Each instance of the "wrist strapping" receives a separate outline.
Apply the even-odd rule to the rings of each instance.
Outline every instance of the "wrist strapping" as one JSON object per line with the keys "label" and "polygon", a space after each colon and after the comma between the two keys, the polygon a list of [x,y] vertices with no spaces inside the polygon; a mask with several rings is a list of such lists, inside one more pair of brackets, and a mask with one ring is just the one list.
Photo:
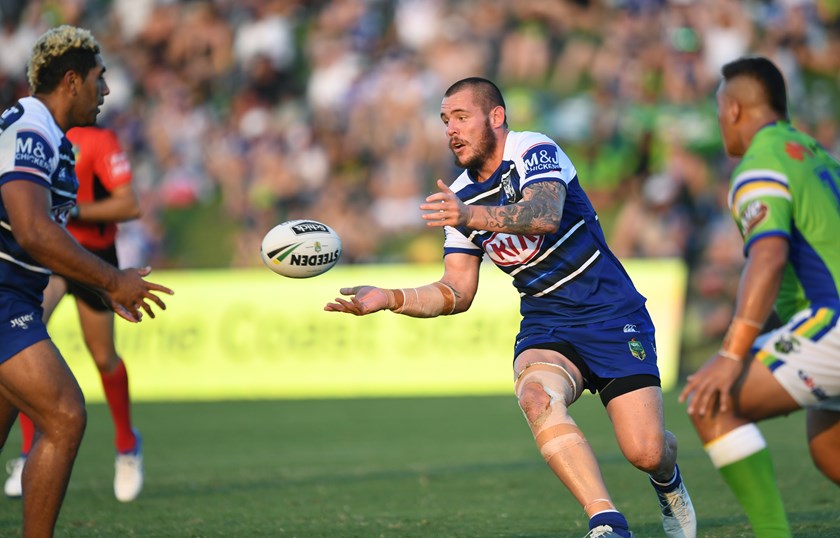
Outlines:
{"label": "wrist strapping", "polygon": [[739,317],[735,317],[730,325],[718,354],[726,358],[739,361],[743,360],[748,354],[753,343],[760,332],[763,324],[753,320]]}
{"label": "wrist strapping", "polygon": [[385,290],[389,300],[389,309],[396,313],[416,317],[435,317],[441,315],[448,315],[454,313],[456,302],[456,296],[453,288],[442,282],[436,282],[429,285],[413,288],[393,289]]}

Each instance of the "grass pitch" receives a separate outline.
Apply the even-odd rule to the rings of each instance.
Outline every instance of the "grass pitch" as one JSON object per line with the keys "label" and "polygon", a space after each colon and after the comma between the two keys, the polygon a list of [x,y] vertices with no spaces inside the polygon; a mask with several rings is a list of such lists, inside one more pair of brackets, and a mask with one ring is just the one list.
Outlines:
{"label": "grass pitch", "polygon": [[[112,494],[113,465],[112,428],[105,405],[90,405],[89,423],[57,529],[58,537],[394,537],[506,537],[582,537],[586,532],[586,516],[543,463],[512,395],[456,398],[255,401],[199,403],[142,403],[134,405],[134,419],[144,435],[147,485],[138,501],[128,504],[117,503]],[[796,537],[840,536],[839,490],[816,471],[810,461],[804,439],[803,413],[763,424]],[[680,438],[680,463],[700,521],[700,537],[751,537],[740,508],[706,457],[673,392],[666,395],[668,427]],[[597,397],[586,397],[574,405],[571,412],[594,446],[614,499],[627,516],[639,538],[662,536],[656,500],[644,474],[632,468],[618,451],[609,423]],[[0,536],[20,536],[20,501],[0,499]],[[13,457],[20,444],[16,426],[3,454],[4,460]]]}

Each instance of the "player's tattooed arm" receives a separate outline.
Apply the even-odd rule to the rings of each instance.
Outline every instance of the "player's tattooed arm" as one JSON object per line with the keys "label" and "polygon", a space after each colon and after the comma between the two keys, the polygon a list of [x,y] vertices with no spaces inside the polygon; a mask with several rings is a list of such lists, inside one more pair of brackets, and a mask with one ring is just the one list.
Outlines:
{"label": "player's tattooed arm", "polygon": [[466,226],[473,229],[504,232],[515,234],[544,234],[556,231],[561,220],[566,194],[566,187],[564,183],[556,181],[542,181],[525,187],[523,191],[523,199],[517,203],[498,207],[472,206],[470,219]]}

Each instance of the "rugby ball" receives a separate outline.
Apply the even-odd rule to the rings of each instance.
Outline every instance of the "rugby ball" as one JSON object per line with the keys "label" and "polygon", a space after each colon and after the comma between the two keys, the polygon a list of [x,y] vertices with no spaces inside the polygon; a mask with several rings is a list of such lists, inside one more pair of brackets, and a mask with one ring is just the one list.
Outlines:
{"label": "rugby ball", "polygon": [[323,274],[335,265],[341,255],[341,239],[333,229],[321,222],[310,220],[291,220],[277,225],[266,233],[262,241],[260,251],[262,259],[266,266],[277,274],[292,278],[308,278]]}

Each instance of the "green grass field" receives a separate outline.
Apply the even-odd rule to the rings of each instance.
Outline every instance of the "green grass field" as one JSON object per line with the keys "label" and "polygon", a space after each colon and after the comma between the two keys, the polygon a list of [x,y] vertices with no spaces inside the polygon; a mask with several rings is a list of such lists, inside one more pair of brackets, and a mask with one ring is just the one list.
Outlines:
{"label": "green grass field", "polygon": [[[88,428],[59,521],[57,537],[244,537],[267,536],[300,537],[479,537],[583,537],[587,517],[541,460],[513,397],[471,397],[467,398],[383,399],[193,403],[139,403],[134,407],[135,422],[143,430],[146,452],[146,489],[135,503],[119,504],[112,495],[113,455],[110,418],[104,405],[90,405]],[[804,418],[802,413],[763,424],[776,463],[778,476],[796,537],[840,536],[840,503],[837,489],[811,466],[804,440]],[[751,535],[735,500],[711,466],[673,393],[666,395],[669,427],[681,441],[680,463],[698,514],[701,537],[745,537]],[[656,502],[646,477],[627,463],[619,453],[600,401],[588,396],[571,408],[574,416],[594,446],[615,501],[627,515],[639,538],[662,536]],[[1,499],[0,536],[20,536],[20,501]],[[20,443],[17,426],[3,454],[3,460],[13,457]]]}

